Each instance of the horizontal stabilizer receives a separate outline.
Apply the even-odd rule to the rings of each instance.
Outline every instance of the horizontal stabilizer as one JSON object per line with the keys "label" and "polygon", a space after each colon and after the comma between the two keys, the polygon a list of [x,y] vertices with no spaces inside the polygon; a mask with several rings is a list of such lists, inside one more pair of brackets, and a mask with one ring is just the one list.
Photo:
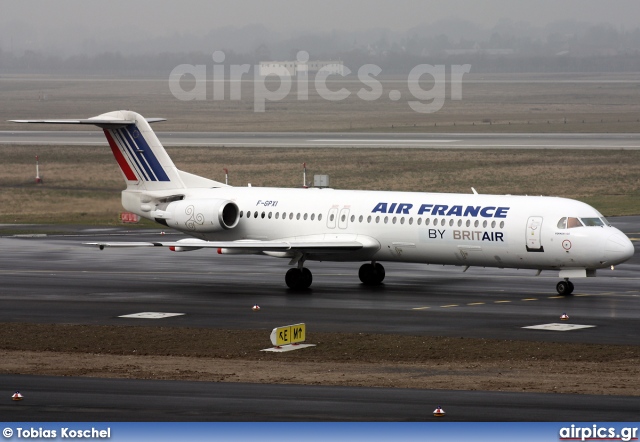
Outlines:
{"label": "horizontal stabilizer", "polygon": [[[37,120],[9,120],[10,122],[21,123],[51,124],[81,124],[103,126],[120,126],[124,125],[135,124],[136,120],[122,119],[106,119],[90,118],[88,119],[59,119]],[[165,121],[167,119],[160,118],[144,118],[149,123]]]}

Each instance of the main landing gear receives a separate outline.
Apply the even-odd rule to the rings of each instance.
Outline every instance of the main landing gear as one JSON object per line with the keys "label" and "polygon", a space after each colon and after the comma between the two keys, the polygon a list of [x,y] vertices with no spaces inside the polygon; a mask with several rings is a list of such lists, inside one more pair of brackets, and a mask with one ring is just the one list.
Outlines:
{"label": "main landing gear", "polygon": [[571,283],[567,277],[564,281],[560,281],[556,286],[556,289],[559,295],[571,295],[574,289],[574,286],[572,282]]}
{"label": "main landing gear", "polygon": [[385,277],[385,269],[381,264],[374,262],[368,263],[362,265],[359,270],[359,277],[361,281],[364,285],[377,285],[381,284]]}
{"label": "main landing gear", "polygon": [[[289,269],[286,273],[285,278],[286,285],[293,290],[305,290],[309,288],[312,282],[312,273],[308,268],[302,267],[302,263],[300,261],[298,267]],[[385,268],[380,264],[375,262],[363,264],[359,270],[359,278],[364,285],[373,286],[381,284],[385,277]]]}
{"label": "main landing gear", "polygon": [[290,289],[297,290],[304,290],[309,288],[312,282],[312,274],[308,268],[303,267],[301,268],[292,268],[288,270],[285,276],[285,281],[287,285]]}

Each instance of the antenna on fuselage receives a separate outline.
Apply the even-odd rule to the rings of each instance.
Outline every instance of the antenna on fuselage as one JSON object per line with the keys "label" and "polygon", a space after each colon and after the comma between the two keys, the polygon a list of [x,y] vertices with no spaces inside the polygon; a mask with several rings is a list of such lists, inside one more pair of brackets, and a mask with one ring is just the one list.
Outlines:
{"label": "antenna on fuselage", "polygon": [[303,165],[303,188],[308,188],[306,180],[306,162],[304,162]]}
{"label": "antenna on fuselage", "polygon": [[474,187],[471,187],[471,189],[473,192],[473,194],[477,195],[478,193]]}
{"label": "antenna on fuselage", "polygon": [[225,184],[228,185],[228,170],[227,168],[223,168],[223,169],[225,173]]}

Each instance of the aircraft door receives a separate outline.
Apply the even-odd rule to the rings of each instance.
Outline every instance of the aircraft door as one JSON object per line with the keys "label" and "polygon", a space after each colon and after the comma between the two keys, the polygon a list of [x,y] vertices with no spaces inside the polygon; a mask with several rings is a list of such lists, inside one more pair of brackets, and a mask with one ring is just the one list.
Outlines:
{"label": "aircraft door", "polygon": [[336,223],[338,215],[338,208],[336,207],[332,207],[329,211],[327,218],[327,226],[329,229],[333,229],[336,227]]}
{"label": "aircraft door", "polygon": [[340,210],[340,212],[338,220],[338,227],[341,229],[346,229],[348,225],[348,220],[350,208],[344,208]]}
{"label": "aircraft door", "polygon": [[543,218],[538,216],[533,216],[528,219],[527,223],[526,234],[526,250],[529,252],[544,252],[544,249],[541,243],[541,232],[542,228]]}

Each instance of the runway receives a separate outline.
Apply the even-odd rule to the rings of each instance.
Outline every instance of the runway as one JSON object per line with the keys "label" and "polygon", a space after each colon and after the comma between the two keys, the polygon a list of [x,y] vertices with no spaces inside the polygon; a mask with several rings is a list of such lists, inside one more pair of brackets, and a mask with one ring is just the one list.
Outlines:
{"label": "runway", "polygon": [[[305,148],[404,148],[427,149],[559,149],[636,150],[640,149],[640,139],[637,134],[526,134],[442,133],[339,133],[322,132],[316,133],[252,132],[164,132],[158,131],[157,135],[164,146],[199,146]],[[0,131],[0,144],[51,145],[107,145],[102,131],[17,131]]]}
{"label": "runway", "polygon": [[[613,224],[635,239],[636,256],[614,270],[599,271],[599,277],[575,280],[576,290],[571,297],[558,297],[555,292],[557,273],[545,272],[537,278],[534,271],[472,269],[462,274],[462,268],[384,263],[388,273],[383,286],[371,288],[360,284],[357,275],[359,264],[307,263],[315,275],[312,289],[304,293],[289,292],[283,280],[288,261],[258,256],[224,256],[204,250],[177,254],[164,249],[109,249],[101,251],[81,244],[85,242],[178,239],[182,234],[160,234],[159,230],[128,231],[123,228],[86,228],[60,235],[6,235],[1,238],[0,273],[2,280],[0,322],[130,325],[271,330],[274,326],[304,322],[310,331],[327,332],[380,333],[434,336],[482,337],[499,339],[637,345],[640,310],[640,217],[610,218]],[[640,398],[477,392],[445,392],[441,390],[387,390],[383,389],[145,381],[101,380],[0,376],[4,386],[17,382],[34,392],[41,402],[24,402],[25,415],[6,415],[7,406],[0,406],[4,417],[17,420],[94,420],[98,415],[115,420],[215,420],[426,420],[441,396],[460,410],[454,415],[461,420],[571,420],[634,420],[637,414]],[[522,328],[557,322],[564,311],[570,315],[573,323],[593,327],[563,332]],[[183,315],[153,320],[125,318],[121,315],[150,311],[179,313]],[[249,310],[254,303],[263,307],[257,316]],[[135,416],[126,413],[134,403],[139,410]],[[14,227],[0,225],[0,233]],[[63,394],[73,388],[75,395]],[[185,413],[172,414],[177,408]]]}
{"label": "runway", "polygon": [[[640,316],[640,254],[613,270],[600,270],[597,278],[576,279],[574,296],[560,298],[556,293],[557,273],[549,271],[535,277],[536,271],[472,268],[463,274],[462,267],[395,263],[385,263],[387,275],[384,286],[371,288],[360,284],[357,274],[360,263],[309,262],[308,266],[314,274],[314,283],[309,291],[301,294],[289,291],[283,283],[288,261],[260,256],[242,255],[219,255],[206,250],[177,254],[166,249],[107,249],[102,251],[81,244],[92,241],[166,240],[183,238],[182,234],[159,235],[160,230],[126,233],[121,228],[84,230],[76,234],[39,237],[4,237],[0,266],[2,282],[0,322],[54,322],[82,324],[140,324],[140,320],[123,318],[118,316],[145,311],[164,311],[184,314],[152,325],[201,327],[271,329],[273,324],[307,322],[317,331],[335,331],[447,336],[467,336],[504,339],[545,340],[610,344],[637,344],[637,320]],[[564,311],[579,323],[596,327],[567,333],[527,329],[521,327],[557,322]],[[639,216],[614,219],[615,224],[633,236],[639,237]],[[257,303],[263,308],[260,315],[247,315],[248,307]]]}
{"label": "runway", "polygon": [[[40,376],[0,375],[2,385],[20,385],[27,394],[22,402],[16,403],[9,401],[0,402],[0,414],[4,422],[81,421],[362,421],[572,421],[578,422],[591,421],[637,421],[638,398],[615,396],[571,395],[469,391],[305,386],[111,379],[44,377]],[[433,411],[441,403],[447,414],[446,419],[433,417]],[[2,391],[8,398],[13,392]]]}

